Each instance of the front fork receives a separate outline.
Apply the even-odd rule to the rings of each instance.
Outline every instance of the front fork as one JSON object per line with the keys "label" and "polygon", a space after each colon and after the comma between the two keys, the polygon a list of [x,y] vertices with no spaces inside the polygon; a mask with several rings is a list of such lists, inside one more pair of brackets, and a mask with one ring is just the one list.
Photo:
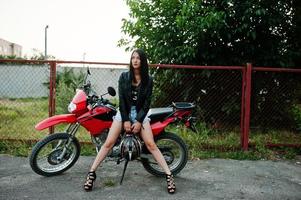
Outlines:
{"label": "front fork", "polygon": [[[60,161],[65,157],[66,153],[69,149],[69,147],[79,128],[80,124],[77,122],[78,123],[71,124],[69,125],[65,131],[65,132],[69,134],[70,136],[67,141],[64,145],[64,147],[62,152],[58,158],[56,158]],[[55,150],[61,145],[61,141],[54,149]]]}
{"label": "front fork", "polygon": [[65,131],[67,133],[72,137],[70,138],[74,138],[76,133],[77,133],[78,128],[79,130],[80,124],[81,123],[76,122],[78,123],[70,124]]}

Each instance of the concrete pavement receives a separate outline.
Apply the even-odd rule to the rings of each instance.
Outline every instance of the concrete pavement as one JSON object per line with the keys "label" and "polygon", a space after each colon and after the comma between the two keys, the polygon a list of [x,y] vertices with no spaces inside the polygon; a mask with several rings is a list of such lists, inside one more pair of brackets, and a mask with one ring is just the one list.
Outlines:
{"label": "concrete pavement", "polygon": [[301,199],[301,164],[299,160],[287,161],[244,161],[220,159],[214,159],[193,161],[189,161],[187,165],[178,176],[175,177],[177,192],[173,195],[169,195],[166,190],[166,184],[165,179],[155,177],[147,173],[139,162],[130,162],[122,185],[118,185],[122,172],[123,164],[117,165],[111,161],[103,163],[97,172],[97,176],[96,185],[92,192],[85,192],[82,187],[87,171],[94,157],[85,157],[81,156],[75,165],[66,172],[61,175],[53,177],[43,177],[34,173],[29,166],[28,158],[16,157],[5,155],[0,155],[0,199],[6,200],[15,199],[58,199],[62,200],[77,199],[266,199]]}

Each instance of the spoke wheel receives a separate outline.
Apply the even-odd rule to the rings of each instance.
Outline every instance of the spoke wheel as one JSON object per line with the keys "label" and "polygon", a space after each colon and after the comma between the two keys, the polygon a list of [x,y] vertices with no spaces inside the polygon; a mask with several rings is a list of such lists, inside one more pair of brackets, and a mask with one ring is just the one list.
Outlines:
{"label": "spoke wheel", "polygon": [[63,172],[72,167],[79,157],[80,151],[80,146],[78,140],[75,138],[71,138],[69,134],[65,133],[57,133],[48,136],[42,140],[37,143],[34,147],[30,156],[30,164],[32,169],[38,174],[45,176],[51,176],[59,174]]}
{"label": "spoke wheel", "polygon": [[[171,171],[174,175],[178,174],[185,166],[187,162],[188,158],[188,152],[187,147],[183,140],[180,137],[173,133],[169,133],[165,132],[167,133],[163,133],[155,138],[155,141],[162,154],[166,161]],[[150,173],[156,176],[160,176],[161,177],[165,176],[165,173],[152,156],[148,156],[148,158],[146,159],[142,159],[142,163],[145,169]]]}

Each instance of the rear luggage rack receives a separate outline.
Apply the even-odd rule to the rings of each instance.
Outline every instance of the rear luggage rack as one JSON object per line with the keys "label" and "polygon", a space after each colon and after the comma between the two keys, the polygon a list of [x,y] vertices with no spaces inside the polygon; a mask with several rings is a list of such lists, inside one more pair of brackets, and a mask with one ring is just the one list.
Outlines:
{"label": "rear luggage rack", "polygon": [[173,102],[171,106],[176,108],[177,109],[191,109],[195,107],[196,106],[192,103],[184,102]]}

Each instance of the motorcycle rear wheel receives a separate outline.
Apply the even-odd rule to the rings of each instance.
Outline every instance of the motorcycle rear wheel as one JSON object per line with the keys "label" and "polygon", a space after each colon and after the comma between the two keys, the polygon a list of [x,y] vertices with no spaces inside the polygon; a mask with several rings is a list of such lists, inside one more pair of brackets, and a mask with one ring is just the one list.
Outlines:
{"label": "motorcycle rear wheel", "polygon": [[[80,154],[80,144],[76,138],[71,138],[69,134],[65,133],[56,133],[50,135],[46,137],[40,141],[33,147],[32,152],[29,159],[32,170],[38,174],[44,176],[52,176],[60,174],[72,167],[78,159]],[[65,150],[64,157],[60,158],[63,152]],[[70,139],[71,140],[69,145],[67,147],[66,145]]]}
{"label": "motorcycle rear wheel", "polygon": [[[173,133],[167,132],[165,132],[154,138],[157,145],[164,157],[173,175],[175,175],[179,173],[185,166],[187,162],[188,158],[188,150],[186,145],[182,139],[177,135]],[[163,177],[165,176],[165,172],[163,170],[154,159],[151,154],[151,158],[143,159],[142,158],[142,163],[145,170],[149,172],[149,173],[159,177]]]}

